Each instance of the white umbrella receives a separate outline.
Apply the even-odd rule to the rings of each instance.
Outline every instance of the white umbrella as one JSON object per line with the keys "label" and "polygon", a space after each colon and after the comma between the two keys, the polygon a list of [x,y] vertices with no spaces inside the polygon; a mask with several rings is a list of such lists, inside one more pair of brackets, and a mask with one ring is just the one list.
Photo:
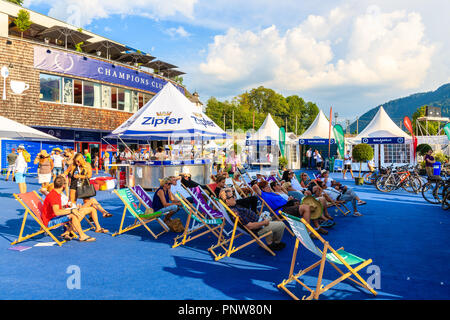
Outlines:
{"label": "white umbrella", "polygon": [[59,139],[33,128],[27,126],[7,118],[0,116],[0,138],[19,139],[31,139],[50,140],[59,141]]}

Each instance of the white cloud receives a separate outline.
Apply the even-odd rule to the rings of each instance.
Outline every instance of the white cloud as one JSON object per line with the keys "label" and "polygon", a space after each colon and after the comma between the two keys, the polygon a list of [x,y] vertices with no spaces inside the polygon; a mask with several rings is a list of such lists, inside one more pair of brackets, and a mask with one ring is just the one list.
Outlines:
{"label": "white cloud", "polygon": [[[310,90],[322,88],[336,88],[348,86],[381,88],[386,87],[403,89],[418,88],[424,80],[430,65],[435,46],[424,41],[424,26],[419,14],[398,10],[383,14],[378,7],[370,6],[364,14],[352,15],[348,10],[339,8],[333,10],[326,16],[310,15],[296,27],[291,28],[282,33],[274,25],[258,31],[241,30],[230,28],[225,34],[214,37],[214,42],[209,45],[206,60],[197,67],[200,73],[195,81],[197,87],[203,83],[207,86],[227,86],[233,83],[246,85],[240,90],[259,85],[264,85],[277,90],[290,91]],[[338,55],[335,46],[339,46],[343,51]],[[348,30],[348,34],[344,36],[340,30]]]}
{"label": "white cloud", "polygon": [[126,16],[131,15],[144,16],[153,19],[163,19],[179,15],[191,19],[193,18],[194,5],[198,0],[172,0],[168,1],[154,0],[136,0],[132,1],[124,0],[60,0],[56,1],[52,0],[25,0],[24,6],[28,7],[32,5],[46,4],[51,7],[49,15],[79,26],[84,26],[88,25],[95,19],[102,18],[106,18],[112,15],[117,15]]}
{"label": "white cloud", "polygon": [[180,37],[185,38],[190,36],[191,34],[185,30],[182,26],[177,27],[179,28],[170,28],[165,31],[169,36],[173,38]]}

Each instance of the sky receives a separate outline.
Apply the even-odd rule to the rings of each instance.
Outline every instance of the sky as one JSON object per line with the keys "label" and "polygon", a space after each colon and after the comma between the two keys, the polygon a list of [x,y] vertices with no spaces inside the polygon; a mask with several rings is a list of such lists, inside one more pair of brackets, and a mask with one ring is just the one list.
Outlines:
{"label": "sky", "polygon": [[327,113],[330,107],[342,118],[354,119],[370,109],[385,102],[415,93],[433,90],[450,81],[450,66],[448,56],[450,49],[450,0],[334,0],[245,0],[132,0],[24,0],[24,7],[62,20],[155,56],[159,59],[176,65],[184,73],[184,83],[190,92],[197,91],[203,104],[212,96],[222,100],[228,99],[261,85],[272,89],[286,96],[296,94],[308,101],[314,102]]}

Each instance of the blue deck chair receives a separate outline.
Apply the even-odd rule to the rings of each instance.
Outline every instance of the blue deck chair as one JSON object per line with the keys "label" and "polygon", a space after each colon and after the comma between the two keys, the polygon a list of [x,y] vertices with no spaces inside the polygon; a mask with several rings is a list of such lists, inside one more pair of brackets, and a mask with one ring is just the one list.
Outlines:
{"label": "blue deck chair", "polygon": [[[310,296],[304,296],[303,299],[309,300],[314,299],[318,299],[320,295],[347,278],[360,286],[368,290],[376,296],[377,292],[369,286],[366,282],[357,272],[372,263],[371,259],[366,260],[345,251],[343,247],[335,251],[302,217],[301,219],[284,213],[280,212],[287,220],[296,236],[296,241],[290,268],[289,277],[278,284],[278,288],[282,289],[288,293],[292,298],[297,300],[300,299],[285,286],[294,280],[310,292]],[[294,270],[299,244],[300,243],[307,249],[314,254],[321,258],[320,260],[294,275]],[[322,284],[323,273],[326,261],[330,264],[339,272],[341,276],[324,287]],[[319,266],[319,271],[317,279],[317,283],[315,289],[310,288],[303,282],[299,278]],[[309,232],[313,233],[323,245],[323,250],[321,250],[315,245],[310,236]],[[337,265],[347,268],[348,272],[343,272]],[[353,275],[356,279],[351,278]]]}

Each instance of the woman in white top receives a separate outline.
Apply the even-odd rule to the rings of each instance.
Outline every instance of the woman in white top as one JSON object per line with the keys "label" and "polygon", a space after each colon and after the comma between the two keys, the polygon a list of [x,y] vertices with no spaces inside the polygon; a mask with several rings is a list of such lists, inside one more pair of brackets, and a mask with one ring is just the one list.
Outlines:
{"label": "woman in white top", "polygon": [[25,149],[23,145],[19,145],[17,149],[18,156],[17,156],[14,167],[15,167],[15,178],[17,185],[18,183],[20,193],[26,193],[27,188],[26,185],[25,174],[27,170],[27,162],[24,157],[24,155]]}
{"label": "woman in white top", "polygon": [[319,171],[320,171],[322,167],[323,159],[321,155],[318,150],[315,150],[315,154],[314,157],[316,162],[316,166]]}

